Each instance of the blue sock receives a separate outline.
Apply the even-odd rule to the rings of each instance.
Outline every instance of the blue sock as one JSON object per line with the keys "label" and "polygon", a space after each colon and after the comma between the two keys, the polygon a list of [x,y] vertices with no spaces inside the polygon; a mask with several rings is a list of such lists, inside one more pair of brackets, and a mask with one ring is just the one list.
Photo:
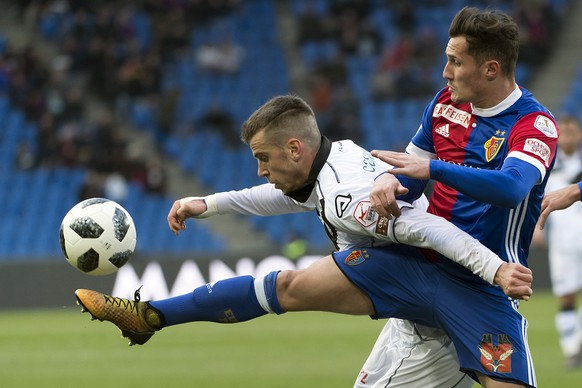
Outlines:
{"label": "blue sock", "polygon": [[253,276],[241,276],[219,281],[213,284],[207,284],[197,288],[191,293],[167,299],[148,302],[162,314],[165,320],[165,326],[169,326],[194,321],[206,321],[222,323],[231,323],[242,322],[262,316],[268,313],[260,305],[255,294],[254,281]]}
{"label": "blue sock", "polygon": [[261,294],[261,289],[258,290],[259,294],[257,296],[261,304],[266,303],[263,308],[272,313],[278,314],[279,315],[285,313],[279,303],[276,292],[276,281],[279,271],[273,271],[261,279],[257,279],[256,281],[261,283],[264,294]]}

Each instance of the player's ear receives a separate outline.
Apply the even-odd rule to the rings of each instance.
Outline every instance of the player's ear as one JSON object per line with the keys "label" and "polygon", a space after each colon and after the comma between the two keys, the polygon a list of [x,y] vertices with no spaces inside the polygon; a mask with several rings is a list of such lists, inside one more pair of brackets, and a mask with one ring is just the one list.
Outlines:
{"label": "player's ear", "polygon": [[485,62],[484,66],[485,76],[486,76],[488,80],[493,80],[499,76],[500,75],[501,67],[498,61],[492,60],[490,60]]}
{"label": "player's ear", "polygon": [[290,138],[287,143],[287,150],[289,153],[290,157],[293,161],[297,161],[300,157],[303,150],[303,144],[299,139],[295,138]]}

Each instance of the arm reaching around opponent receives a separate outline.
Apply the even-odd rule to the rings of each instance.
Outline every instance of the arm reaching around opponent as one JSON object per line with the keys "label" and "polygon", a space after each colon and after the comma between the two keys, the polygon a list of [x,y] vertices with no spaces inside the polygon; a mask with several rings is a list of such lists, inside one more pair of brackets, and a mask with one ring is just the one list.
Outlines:
{"label": "arm reaching around opponent", "polygon": [[[402,208],[402,216],[390,222],[390,233],[380,235],[374,227],[364,228],[353,219],[344,221],[345,232],[356,234],[369,235],[378,241],[385,241],[389,243],[400,243],[434,250],[465,267],[491,284],[496,284],[511,298],[528,300],[533,291],[531,287],[532,277],[531,270],[520,264],[505,262],[477,240],[442,218],[428,213],[421,209],[409,205]],[[175,201],[168,215],[168,223],[171,230],[176,234],[185,229],[185,220],[189,218],[205,218],[221,213],[217,203],[217,197],[221,198],[221,203],[227,203],[228,213],[251,214],[261,215],[290,213],[309,210],[310,206],[300,205],[284,196],[270,185],[262,185],[247,189],[216,194],[204,197],[189,197]]]}
{"label": "arm reaching around opponent", "polygon": [[541,206],[541,213],[538,222],[539,229],[543,229],[549,214],[555,210],[562,210],[567,208],[576,202],[582,200],[581,196],[582,190],[582,182],[572,184],[566,187],[549,193],[544,196]]}
{"label": "arm reaching around opponent", "polygon": [[525,198],[531,189],[540,179],[540,174],[537,168],[532,165],[517,158],[507,158],[500,170],[471,169],[438,160],[432,160],[406,153],[387,151],[375,151],[371,154],[394,166],[388,173],[415,179],[434,179],[447,185],[479,201],[503,207],[514,208]]}
{"label": "arm reaching around opponent", "polygon": [[420,209],[405,207],[401,209],[402,215],[394,221],[393,231],[395,240],[401,243],[435,250],[451,260],[467,268],[480,277],[490,283],[500,286],[505,294],[511,298],[528,300],[533,292],[531,287],[533,278],[531,269],[517,263],[507,263],[493,252],[467,233],[456,227],[443,218],[425,212]]}

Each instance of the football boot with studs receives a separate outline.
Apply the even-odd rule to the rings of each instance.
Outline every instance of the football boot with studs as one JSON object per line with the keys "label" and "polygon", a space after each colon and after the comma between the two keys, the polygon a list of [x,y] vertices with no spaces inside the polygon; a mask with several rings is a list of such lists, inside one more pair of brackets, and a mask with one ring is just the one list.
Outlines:
{"label": "football boot with studs", "polygon": [[137,344],[142,345],[146,343],[154,334],[164,326],[164,322],[161,313],[154,308],[147,302],[140,302],[140,289],[136,290],[133,301],[123,298],[115,297],[95,291],[84,289],[79,289],[75,291],[77,302],[82,308],[82,312],[89,312],[93,320],[106,321],[112,322],[121,330],[122,336],[128,338],[130,346]]}

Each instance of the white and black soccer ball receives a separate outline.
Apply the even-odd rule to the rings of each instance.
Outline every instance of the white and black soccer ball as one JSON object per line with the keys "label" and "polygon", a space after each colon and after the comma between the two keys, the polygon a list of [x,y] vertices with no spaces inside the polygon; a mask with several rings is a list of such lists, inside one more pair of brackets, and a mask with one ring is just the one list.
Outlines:
{"label": "white and black soccer ball", "polygon": [[60,227],[60,243],[63,254],[69,263],[81,272],[91,275],[107,275],[115,272],[128,262],[136,247],[136,229],[132,217],[122,206],[115,202],[104,198],[92,198],[83,201],[74,206],[65,216]]}

